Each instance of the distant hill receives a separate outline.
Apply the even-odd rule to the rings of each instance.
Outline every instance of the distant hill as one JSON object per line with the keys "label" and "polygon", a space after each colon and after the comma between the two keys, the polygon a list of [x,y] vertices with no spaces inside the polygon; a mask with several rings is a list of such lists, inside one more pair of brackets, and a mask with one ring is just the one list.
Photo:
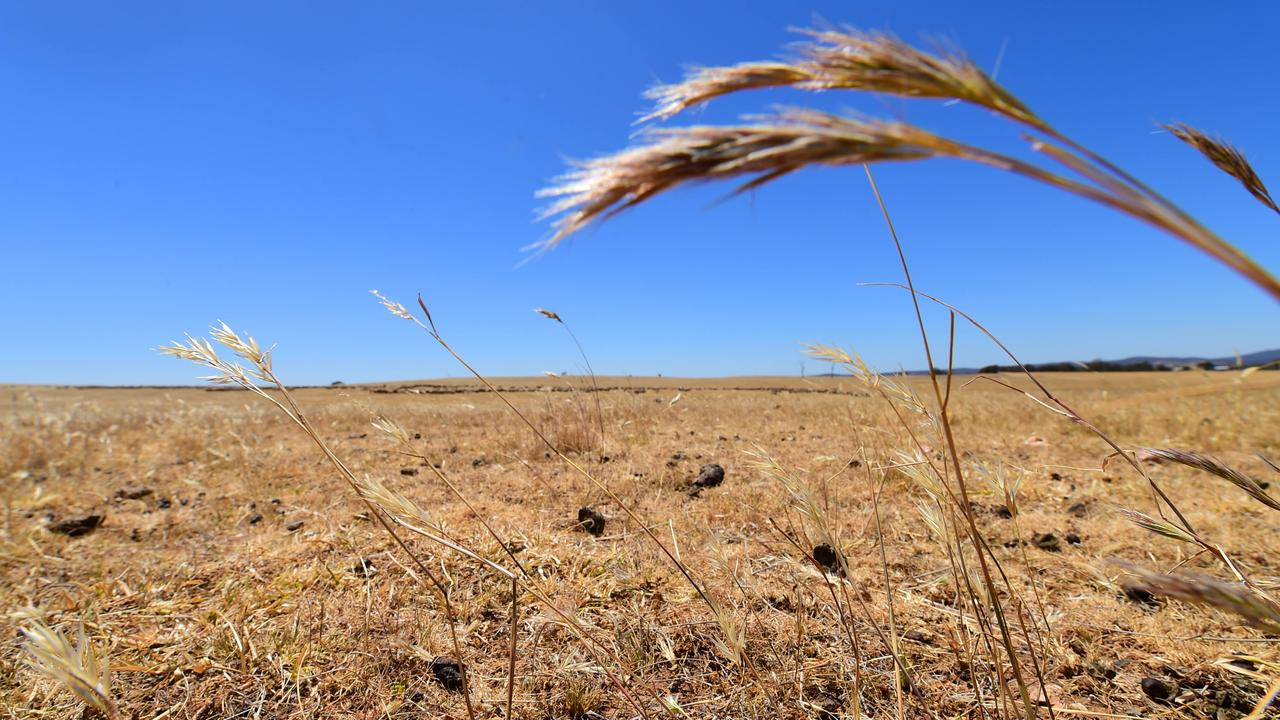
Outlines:
{"label": "distant hill", "polygon": [[[1171,357],[1149,356],[1135,356],[1109,362],[1124,365],[1138,364],[1145,362],[1164,365],[1169,367],[1193,365],[1207,360],[1217,365],[1230,365],[1235,366],[1237,362],[1236,355],[1212,358],[1198,357]],[[1244,354],[1240,357],[1244,367],[1248,367],[1280,361],[1280,349],[1273,349]]]}
{"label": "distant hill", "polygon": [[[1234,355],[1217,357],[1191,356],[1132,356],[1116,360],[1066,361],[1027,364],[1028,369],[1035,371],[1139,371],[1183,369],[1208,364],[1219,368],[1252,367],[1280,362],[1280,349],[1271,349],[1244,354],[1238,357]],[[1019,370],[1015,365],[992,365],[977,369],[956,369],[957,373],[972,372],[1007,372]]]}

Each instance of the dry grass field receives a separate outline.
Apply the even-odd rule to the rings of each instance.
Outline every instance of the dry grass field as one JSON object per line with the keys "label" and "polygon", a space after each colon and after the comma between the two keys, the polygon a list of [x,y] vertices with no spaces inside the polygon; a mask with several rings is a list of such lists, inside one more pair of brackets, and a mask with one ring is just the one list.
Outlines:
{"label": "dry grass field", "polygon": [[[4,507],[0,538],[0,606],[9,614],[0,670],[0,705],[6,718],[81,717],[83,702],[21,663],[19,627],[40,619],[73,635],[78,623],[111,669],[111,694],[122,718],[505,717],[511,657],[515,660],[510,713],[516,718],[1021,717],[1004,658],[991,648],[990,617],[959,593],[957,519],[971,515],[1003,577],[995,603],[1010,614],[1015,654],[1042,717],[1244,717],[1264,695],[1280,664],[1275,642],[1221,610],[1127,590],[1118,558],[1163,572],[1178,567],[1230,580],[1221,563],[1189,544],[1145,531],[1118,512],[1121,507],[1156,514],[1151,487],[1094,434],[1007,388],[956,377],[949,406],[960,463],[968,475],[971,514],[933,504],[916,470],[946,451],[874,389],[850,377],[697,380],[600,377],[605,439],[600,444],[588,382],[579,377],[494,380],[555,446],[610,490],[612,497],[554,454],[495,396],[470,381],[306,389],[293,392],[316,431],[356,476],[377,479],[426,510],[417,525],[464,551],[401,528],[418,566],[388,535],[311,439],[260,398],[239,390],[0,388],[0,475]],[[1279,479],[1256,454],[1280,457],[1280,372],[1047,374],[1046,385],[1125,448],[1158,447],[1206,452],[1262,481]],[[1219,477],[1152,457],[1140,463],[1196,527],[1264,591],[1280,573],[1280,529],[1271,510]],[[377,414],[399,422],[422,461],[370,424]],[[59,522],[88,513],[102,516],[101,525],[77,537],[55,531]],[[448,588],[457,647],[438,595],[423,575],[424,566]],[[691,484],[708,462],[725,468],[721,485]],[[606,518],[599,536],[578,524],[584,505]],[[711,601],[705,602],[654,539],[675,556]],[[845,565],[814,549],[826,531]],[[455,666],[441,658],[462,661],[470,687],[461,692]],[[508,576],[521,566],[515,616]],[[1012,504],[983,473],[1017,490]],[[905,384],[924,393],[928,378],[909,378]],[[448,490],[432,464],[466,497]]]}

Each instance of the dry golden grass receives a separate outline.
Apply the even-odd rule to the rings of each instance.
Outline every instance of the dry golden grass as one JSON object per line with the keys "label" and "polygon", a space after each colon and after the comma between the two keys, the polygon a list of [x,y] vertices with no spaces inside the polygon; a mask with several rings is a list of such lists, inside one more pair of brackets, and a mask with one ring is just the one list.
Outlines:
{"label": "dry golden grass", "polygon": [[[751,455],[759,449],[813,496],[846,565],[858,642],[861,712],[876,718],[896,713],[894,653],[909,671],[914,691],[901,696],[906,717],[980,716],[963,638],[947,556],[918,509],[924,495],[902,468],[875,479],[869,468],[898,464],[911,442],[883,401],[849,378],[686,380],[600,377],[609,461],[590,452],[575,456],[653,528],[717,601],[717,618],[622,508],[547,452],[493,395],[463,381],[294,391],[317,430],[356,475],[373,477],[411,499],[453,540],[498,563],[506,556],[476,519],[483,515],[555,604],[590,632],[595,654],[556,616],[526,596],[519,615],[515,717],[633,717],[638,714],[612,683],[619,678],[652,713],[660,697],[690,717],[850,717],[850,645],[827,582],[785,533],[802,526],[795,499]],[[438,600],[307,438],[242,391],[5,388],[1,397],[0,466],[5,507],[0,548],[0,604],[59,627],[72,636],[79,621],[111,665],[113,697],[125,717],[466,717],[463,699],[433,679],[431,660],[454,653]],[[1222,578],[1221,566],[1181,543],[1140,530],[1116,508],[1155,513],[1147,485],[1092,435],[1002,387],[980,382],[953,390],[952,420],[965,460],[1016,477],[1017,518],[1002,517],[1000,483],[976,498],[979,527],[1016,588],[1035,588],[1050,628],[1037,647],[1047,693],[1062,718],[1138,712],[1151,717],[1241,717],[1264,694],[1280,652],[1230,615],[1173,600],[1149,604],[1128,599],[1115,558],[1162,570],[1178,565]],[[1207,453],[1261,481],[1275,476],[1252,452],[1280,456],[1280,374],[1262,372],[1241,380],[1238,373],[1067,374],[1045,378],[1053,390],[1126,447],[1173,447]],[[450,587],[477,718],[505,713],[510,614],[509,581],[437,543],[407,540]],[[1220,545],[1260,584],[1271,585],[1280,537],[1272,512],[1230,483],[1175,463],[1146,466],[1202,534]],[[10,717],[79,717],[79,701],[21,663],[13,633],[0,670],[2,703]],[[370,425],[372,411],[396,418],[469,498],[472,510]],[[578,401],[552,379],[495,380],[531,418]],[[77,539],[49,532],[48,520],[87,511],[106,513],[101,528]],[[692,495],[685,488],[706,461],[726,467],[725,484]],[[598,539],[577,527],[577,510],[586,504],[603,511],[608,525]],[[1171,705],[1150,700],[1140,687],[1150,677],[1177,687]],[[1046,532],[1060,540],[1056,552],[1026,543]],[[141,487],[153,492],[133,500],[116,493]],[[879,532],[871,499],[879,487]]]}

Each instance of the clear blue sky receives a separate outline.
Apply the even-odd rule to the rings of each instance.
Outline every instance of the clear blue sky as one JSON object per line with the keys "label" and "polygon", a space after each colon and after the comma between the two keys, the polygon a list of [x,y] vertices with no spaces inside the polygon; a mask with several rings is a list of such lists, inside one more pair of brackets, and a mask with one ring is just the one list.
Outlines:
{"label": "clear blue sky", "polygon": [[[1222,135],[1243,148],[1273,189],[1280,192],[1279,4],[1261,1],[1223,4],[1114,2],[576,3],[5,3],[0,9],[0,338],[0,381],[46,383],[189,383],[197,370],[149,350],[220,319],[278,345],[277,368],[295,384],[459,375],[425,335],[385,314],[366,293],[374,287],[407,303],[422,290],[446,336],[486,373],[519,374],[581,369],[574,348],[559,329],[530,309],[552,307],[574,327],[600,373],[699,375],[799,372],[798,342],[816,340],[855,346],[880,367],[923,366],[907,296],[893,290],[856,287],[862,281],[899,280],[900,270],[860,168],[825,170],[795,176],[719,205],[729,186],[709,186],[665,196],[522,266],[520,248],[548,235],[532,194],[562,170],[564,158],[600,155],[624,146],[648,85],[679,79],[685,66],[774,58],[795,38],[785,28],[822,19],[895,32],[910,41],[949,38],[989,69],[1005,46],[998,78],[1054,124],[1145,179],[1274,271],[1280,270],[1280,220],[1192,151],[1153,129],[1157,120],[1183,120]],[[1156,354],[1224,354],[1280,346],[1280,307],[1208,258],[1130,219],[991,170],[939,161],[878,168],[878,179],[907,246],[919,286],[967,308],[1031,362]],[[896,115],[973,140],[1016,149],[1016,134],[1002,122],[967,108],[829,94],[754,94],[714,103],[696,120],[723,121],[782,102]],[[960,337],[958,362],[978,366],[1000,357],[970,332]]]}

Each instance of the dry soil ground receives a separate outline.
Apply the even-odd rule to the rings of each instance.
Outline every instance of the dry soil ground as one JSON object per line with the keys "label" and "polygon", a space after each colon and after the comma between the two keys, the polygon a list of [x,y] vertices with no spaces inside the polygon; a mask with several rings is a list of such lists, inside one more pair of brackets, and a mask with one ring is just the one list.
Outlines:
{"label": "dry soil ground", "polygon": [[[889,646],[897,643],[914,683],[901,702],[906,717],[1000,717],[991,672],[971,657],[983,640],[956,594],[951,563],[918,510],[925,493],[897,465],[918,447],[883,399],[849,378],[703,380],[602,378],[606,438],[599,448],[592,401],[560,380],[501,380],[516,404],[624,501],[691,570],[728,619],[720,624],[633,517],[552,454],[495,398],[462,381],[299,390],[298,399],[337,453],[358,473],[376,476],[427,508],[440,532],[498,563],[511,562],[468,509],[418,460],[405,458],[370,424],[371,412],[386,414],[421,436],[415,441],[510,544],[545,594],[593,638],[590,647],[528,591],[519,599],[514,710],[518,718],[638,717],[620,684],[655,718],[667,712],[690,717],[851,717],[856,678],[865,715],[891,718],[899,711]],[[0,712],[9,717],[70,718],[82,713],[77,700],[20,664],[17,628],[33,615],[71,629],[81,621],[113,667],[113,692],[126,717],[467,717],[465,702],[432,672],[434,658],[455,655],[438,598],[304,434],[249,392],[194,389],[84,389],[0,387],[0,608],[11,613],[0,663]],[[1113,557],[1167,570],[1178,564],[1222,576],[1221,568],[1186,545],[1136,529],[1115,508],[1154,509],[1147,484],[1089,433],[1005,388],[956,382],[952,404],[959,447],[974,490],[978,524],[1037,629],[1018,652],[1038,664],[1059,717],[1239,717],[1257,700],[1280,659],[1277,644],[1216,610],[1125,597]],[[1265,481],[1278,480],[1253,453],[1280,456],[1280,372],[1238,373],[1062,374],[1045,382],[1125,447],[1156,446],[1209,452]],[[509,582],[483,566],[422,537],[409,544],[450,587],[476,718],[504,714],[511,617]],[[1263,586],[1280,573],[1280,527],[1273,512],[1217,478],[1174,465],[1147,467],[1202,534],[1222,546]],[[778,479],[756,466],[755,450],[765,450],[829,517],[851,569],[846,585],[818,571],[804,554],[814,530]],[[979,464],[1022,480],[1016,519],[976,476]],[[104,516],[99,528],[75,538],[51,530],[58,522],[86,513]],[[688,486],[706,462],[724,466],[724,484],[693,493]],[[581,506],[593,506],[607,518],[603,534],[593,537],[576,524]],[[745,639],[740,665],[721,647],[736,631]],[[1141,688],[1152,677],[1170,692],[1163,702]],[[872,497],[880,487],[879,534]]]}

